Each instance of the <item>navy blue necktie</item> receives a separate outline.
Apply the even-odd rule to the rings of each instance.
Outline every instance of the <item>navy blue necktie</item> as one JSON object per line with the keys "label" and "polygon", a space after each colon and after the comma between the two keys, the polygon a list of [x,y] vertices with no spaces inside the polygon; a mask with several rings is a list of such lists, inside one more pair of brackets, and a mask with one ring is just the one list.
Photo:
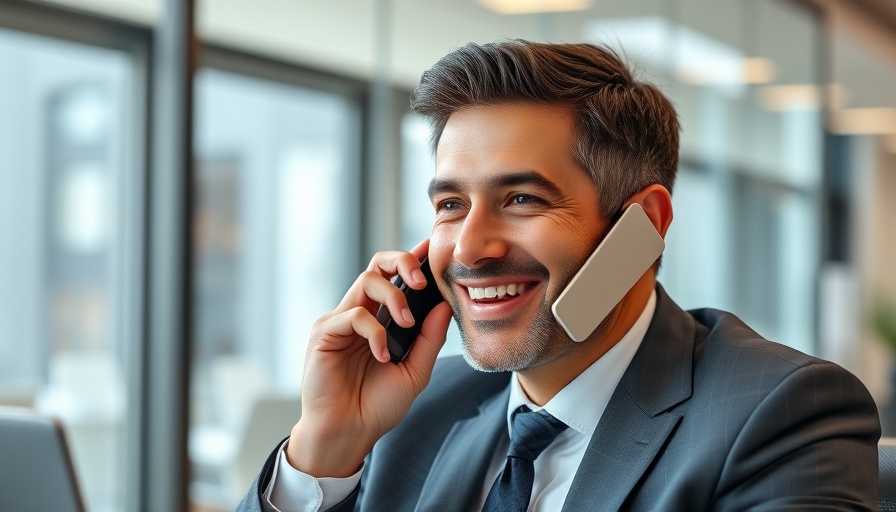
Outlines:
{"label": "navy blue necktie", "polygon": [[525,404],[515,412],[512,421],[512,436],[505,466],[490,490],[482,512],[523,512],[527,510],[531,495],[534,478],[534,461],[559,433],[566,429],[566,425],[543,410],[533,413]]}

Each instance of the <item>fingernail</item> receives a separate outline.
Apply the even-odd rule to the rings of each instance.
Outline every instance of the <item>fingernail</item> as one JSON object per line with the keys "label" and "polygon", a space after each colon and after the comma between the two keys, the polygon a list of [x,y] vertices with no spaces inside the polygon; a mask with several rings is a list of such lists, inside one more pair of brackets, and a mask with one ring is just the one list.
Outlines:
{"label": "fingernail", "polygon": [[418,269],[419,270],[414,270],[412,273],[412,278],[418,283],[425,283],[426,280],[422,272]]}
{"label": "fingernail", "polygon": [[389,362],[391,359],[391,354],[390,354],[388,349],[384,349],[383,353],[382,354],[382,362]]}
{"label": "fingernail", "polygon": [[414,320],[413,316],[408,308],[404,308],[401,313],[403,318],[406,322],[412,323],[415,321]]}

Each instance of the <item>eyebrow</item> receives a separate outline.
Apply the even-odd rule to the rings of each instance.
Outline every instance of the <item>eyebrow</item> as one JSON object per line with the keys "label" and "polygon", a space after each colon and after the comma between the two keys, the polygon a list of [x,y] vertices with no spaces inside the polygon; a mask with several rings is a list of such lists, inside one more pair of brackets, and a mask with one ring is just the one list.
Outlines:
{"label": "eyebrow", "polygon": [[[521,171],[505,174],[488,180],[485,184],[487,188],[505,188],[524,185],[533,186],[553,195],[562,195],[563,193],[559,186],[558,186],[539,173],[532,171]],[[460,180],[433,178],[430,183],[428,189],[428,195],[431,201],[436,194],[443,193],[457,192],[462,188]]]}

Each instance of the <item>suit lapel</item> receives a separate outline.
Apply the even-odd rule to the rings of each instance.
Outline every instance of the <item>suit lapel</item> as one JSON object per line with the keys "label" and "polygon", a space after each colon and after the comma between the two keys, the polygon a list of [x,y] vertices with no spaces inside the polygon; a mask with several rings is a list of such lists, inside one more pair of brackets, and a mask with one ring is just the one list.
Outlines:
{"label": "suit lapel", "polygon": [[604,415],[611,414],[610,421],[602,420],[591,441],[574,479],[562,511],[599,510],[619,510],[627,497],[653,460],[666,439],[681,419],[681,415],[665,414],[651,418],[643,413],[634,401],[627,397],[614,397],[613,409],[608,408]]}
{"label": "suit lapel", "polygon": [[657,308],[652,322],[639,349],[616,389],[593,435],[570,489],[563,511],[571,511],[599,509],[604,510],[620,510],[633,489],[641,479],[667,439],[681,420],[681,415],[669,410],[691,396],[695,332],[694,320],[672,302],[658,284],[657,289]]}
{"label": "suit lapel", "polygon": [[506,418],[509,387],[504,391],[497,394],[483,403],[479,410],[479,414],[471,418],[457,422],[446,437],[434,461],[421,493],[421,498],[416,511],[470,510],[481,492],[488,468],[492,460],[501,435],[507,436]]}

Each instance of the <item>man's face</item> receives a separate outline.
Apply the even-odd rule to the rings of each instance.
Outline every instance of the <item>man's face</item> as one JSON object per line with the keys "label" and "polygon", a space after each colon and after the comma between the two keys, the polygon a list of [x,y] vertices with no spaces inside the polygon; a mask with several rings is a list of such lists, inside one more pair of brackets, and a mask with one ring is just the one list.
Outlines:
{"label": "man's face", "polygon": [[486,371],[514,371],[540,366],[570,353],[576,346],[555,320],[549,308],[593,250],[607,223],[599,215],[597,190],[589,175],[572,157],[574,117],[568,108],[530,103],[507,103],[464,108],[450,116],[436,150],[436,174],[429,190],[436,212],[429,252],[431,266],[444,296],[448,299],[461,332],[465,356],[472,366]]}

